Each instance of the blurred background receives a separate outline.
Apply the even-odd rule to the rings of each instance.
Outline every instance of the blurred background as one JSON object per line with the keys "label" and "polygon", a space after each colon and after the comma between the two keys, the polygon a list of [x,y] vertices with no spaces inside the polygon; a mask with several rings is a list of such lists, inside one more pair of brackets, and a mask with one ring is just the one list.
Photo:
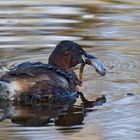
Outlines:
{"label": "blurred background", "polygon": [[[140,112],[139,108],[140,104],[140,29],[140,0],[49,0],[0,0],[0,61],[2,67],[3,63],[9,66],[26,61],[41,61],[46,62],[50,54],[58,42],[62,40],[71,40],[77,42],[86,50],[97,57],[105,63],[107,69],[107,73],[105,77],[101,77],[96,74],[92,68],[88,67],[85,68],[84,77],[84,85],[83,90],[86,97],[91,100],[103,94],[107,97],[107,103],[100,107],[96,107],[97,110],[88,114],[83,121],[83,125],[60,128],[55,126],[37,127],[22,127],[14,124],[7,120],[0,123],[0,140],[10,140],[14,139],[23,140],[34,140],[38,139],[43,140],[49,139],[50,140],[86,140],[140,140]],[[128,96],[126,95],[131,92],[135,96]]]}

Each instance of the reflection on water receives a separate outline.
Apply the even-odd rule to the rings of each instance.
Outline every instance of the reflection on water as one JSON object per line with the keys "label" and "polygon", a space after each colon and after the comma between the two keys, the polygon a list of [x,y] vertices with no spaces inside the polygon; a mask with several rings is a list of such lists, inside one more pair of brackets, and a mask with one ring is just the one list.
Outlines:
{"label": "reflection on water", "polygon": [[[10,122],[8,119],[0,123],[0,139],[35,139],[41,138],[42,139],[54,139],[61,140],[65,139],[76,140],[81,139],[94,140],[92,139],[101,140],[117,140],[124,139],[139,140],[140,111],[139,110],[140,99],[139,95],[140,91],[139,83],[140,79],[139,75],[140,71],[140,40],[139,42],[140,34],[140,4],[139,0],[90,0],[84,1],[76,0],[78,1],[68,0],[69,1],[55,0],[50,1],[40,0],[36,1],[30,0],[19,1],[15,0],[0,1],[0,61],[5,63],[0,65],[10,66],[16,63],[27,61],[41,61],[46,62],[49,55],[56,44],[61,40],[73,40],[81,44],[83,48],[99,57],[107,65],[107,73],[106,77],[98,77],[90,67],[85,67],[84,84],[84,88],[83,90],[86,97],[92,100],[103,94],[106,95],[107,103],[100,107],[96,107],[97,111],[89,112],[84,118],[81,125],[65,127],[50,125],[50,127],[23,127]],[[127,96],[128,91],[134,93],[134,96]],[[46,116],[41,119],[46,120]],[[20,113],[18,109],[16,113]]]}
{"label": "reflection on water", "polygon": [[22,105],[14,105],[10,102],[6,103],[1,103],[1,109],[3,110],[3,114],[1,116],[1,121],[3,121],[9,118],[10,119],[12,123],[19,124],[23,126],[44,126],[52,124],[54,124],[57,126],[70,126],[80,124],[82,124],[82,122],[84,118],[85,111],[83,107],[81,106],[78,107],[78,106],[69,107],[68,104],[63,105],[53,104],[40,104]]}
{"label": "reflection on water", "polygon": [[53,123],[57,126],[69,126],[78,125],[82,124],[82,123],[87,112],[89,112],[93,111],[92,107],[104,105],[103,104],[106,102],[106,99],[104,95],[101,97],[100,97],[93,101],[88,101],[84,96],[80,96],[82,97],[81,99],[82,103],[79,105],[74,105],[71,103],[66,100],[68,99],[62,99],[64,100],[58,99],[57,103],[56,101],[48,102],[41,102],[41,100],[34,100],[34,102],[24,102],[20,103],[17,101],[5,101],[1,100],[0,103],[1,114],[0,119],[1,122],[7,120],[5,119],[9,119],[14,123],[19,124],[23,126],[45,126],[51,123]]}
{"label": "reflection on water", "polygon": [[[2,131],[6,130],[6,132],[10,133],[10,137],[14,132],[16,133],[16,137],[20,136],[24,137],[20,134],[25,134],[25,137],[27,136],[28,138],[28,135],[37,135],[33,133],[32,132],[32,128],[34,128],[36,132],[37,131],[39,127],[46,126],[46,128],[49,127],[56,126],[58,132],[59,131],[65,134],[74,133],[79,132],[83,127],[83,122],[85,117],[87,113],[94,111],[92,108],[98,105],[103,105],[101,104],[105,103],[105,98],[99,97],[101,98],[98,98],[94,101],[92,101],[93,105],[88,108],[84,106],[87,104],[75,105],[71,106],[70,104],[66,103],[62,105],[62,103],[51,103],[37,103],[27,104],[29,105],[15,103],[8,101],[10,102],[1,101],[0,106],[1,113],[0,120],[1,122],[7,120],[7,119],[11,120],[11,123],[16,124],[18,125],[16,126],[10,127],[5,125],[2,129]],[[20,131],[19,129],[21,125],[22,129]],[[31,131],[28,131],[29,127]],[[27,131],[27,134],[23,131]],[[37,133],[39,137],[41,135]]]}

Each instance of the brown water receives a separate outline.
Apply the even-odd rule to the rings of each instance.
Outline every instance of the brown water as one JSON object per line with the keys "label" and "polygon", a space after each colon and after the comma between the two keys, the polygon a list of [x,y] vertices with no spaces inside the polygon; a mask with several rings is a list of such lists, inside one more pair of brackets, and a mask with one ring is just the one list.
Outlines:
{"label": "brown water", "polygon": [[[61,40],[72,40],[82,45],[82,47],[102,60],[106,65],[107,69],[107,73],[105,77],[100,77],[89,67],[85,67],[84,80],[84,86],[83,91],[88,99],[94,99],[102,94],[106,95],[107,101],[104,105],[96,108],[97,110],[87,114],[83,121],[83,125],[79,125],[68,127],[61,127],[52,125],[41,127],[23,127],[12,123],[8,119],[0,123],[0,140],[9,140],[13,139],[24,140],[62,140],[66,139],[71,140],[140,140],[140,75],[140,39],[140,0],[84,0],[66,0],[53,0],[49,1],[45,0],[26,0],[22,1],[14,0],[4,0],[0,2],[0,61],[4,61],[10,65],[26,61],[40,61],[47,62],[48,57],[57,43]],[[133,96],[127,96],[128,91],[136,94]]]}

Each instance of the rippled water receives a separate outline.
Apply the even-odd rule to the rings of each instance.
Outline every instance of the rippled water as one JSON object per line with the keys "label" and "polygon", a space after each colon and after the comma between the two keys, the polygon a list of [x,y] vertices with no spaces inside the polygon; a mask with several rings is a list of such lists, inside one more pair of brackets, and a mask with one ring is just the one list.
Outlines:
{"label": "rippled water", "polygon": [[[43,140],[48,139],[61,140],[65,139],[72,140],[140,140],[140,112],[139,108],[140,102],[140,76],[139,78],[140,70],[140,23],[140,4],[139,0],[91,0],[83,1],[79,0],[75,1],[71,0],[66,1],[58,0],[53,0],[49,2],[46,0],[37,0],[39,1],[27,0],[22,1],[14,0],[6,0],[4,1],[0,1],[0,61],[5,63],[9,66],[13,64],[27,61],[43,61],[47,62],[48,57],[57,43],[61,40],[72,40],[82,45],[82,47],[102,60],[106,64],[107,70],[107,75],[104,77],[100,77],[89,67],[85,67],[84,80],[84,84],[83,91],[88,99],[93,99],[105,93],[107,99],[107,103],[100,107],[96,107],[97,111],[89,112],[84,119],[83,124],[69,127],[60,127],[52,125],[41,127],[23,127],[10,122],[10,120],[6,120],[0,123],[0,139],[10,140],[12,139],[27,140],[31,139],[33,140],[38,139]],[[133,96],[126,96],[130,92],[136,94]]]}

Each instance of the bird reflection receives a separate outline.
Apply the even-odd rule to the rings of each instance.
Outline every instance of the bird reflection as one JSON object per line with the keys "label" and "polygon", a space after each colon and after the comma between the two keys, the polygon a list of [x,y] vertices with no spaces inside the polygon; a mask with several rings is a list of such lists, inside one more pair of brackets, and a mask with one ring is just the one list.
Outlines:
{"label": "bird reflection", "polygon": [[[83,124],[83,122],[85,115],[89,112],[93,111],[93,107],[99,105],[101,105],[106,102],[105,96],[101,96],[94,101],[90,101],[83,99],[84,100],[82,104],[78,105],[72,105],[72,106],[68,104],[52,104],[46,103],[23,104],[17,104],[10,102],[12,101],[4,102],[0,102],[0,121],[3,121],[7,119],[10,119],[12,123],[15,123],[24,126],[44,126],[48,125],[63,126],[70,126],[79,125]],[[82,93],[78,94],[83,98]]]}

